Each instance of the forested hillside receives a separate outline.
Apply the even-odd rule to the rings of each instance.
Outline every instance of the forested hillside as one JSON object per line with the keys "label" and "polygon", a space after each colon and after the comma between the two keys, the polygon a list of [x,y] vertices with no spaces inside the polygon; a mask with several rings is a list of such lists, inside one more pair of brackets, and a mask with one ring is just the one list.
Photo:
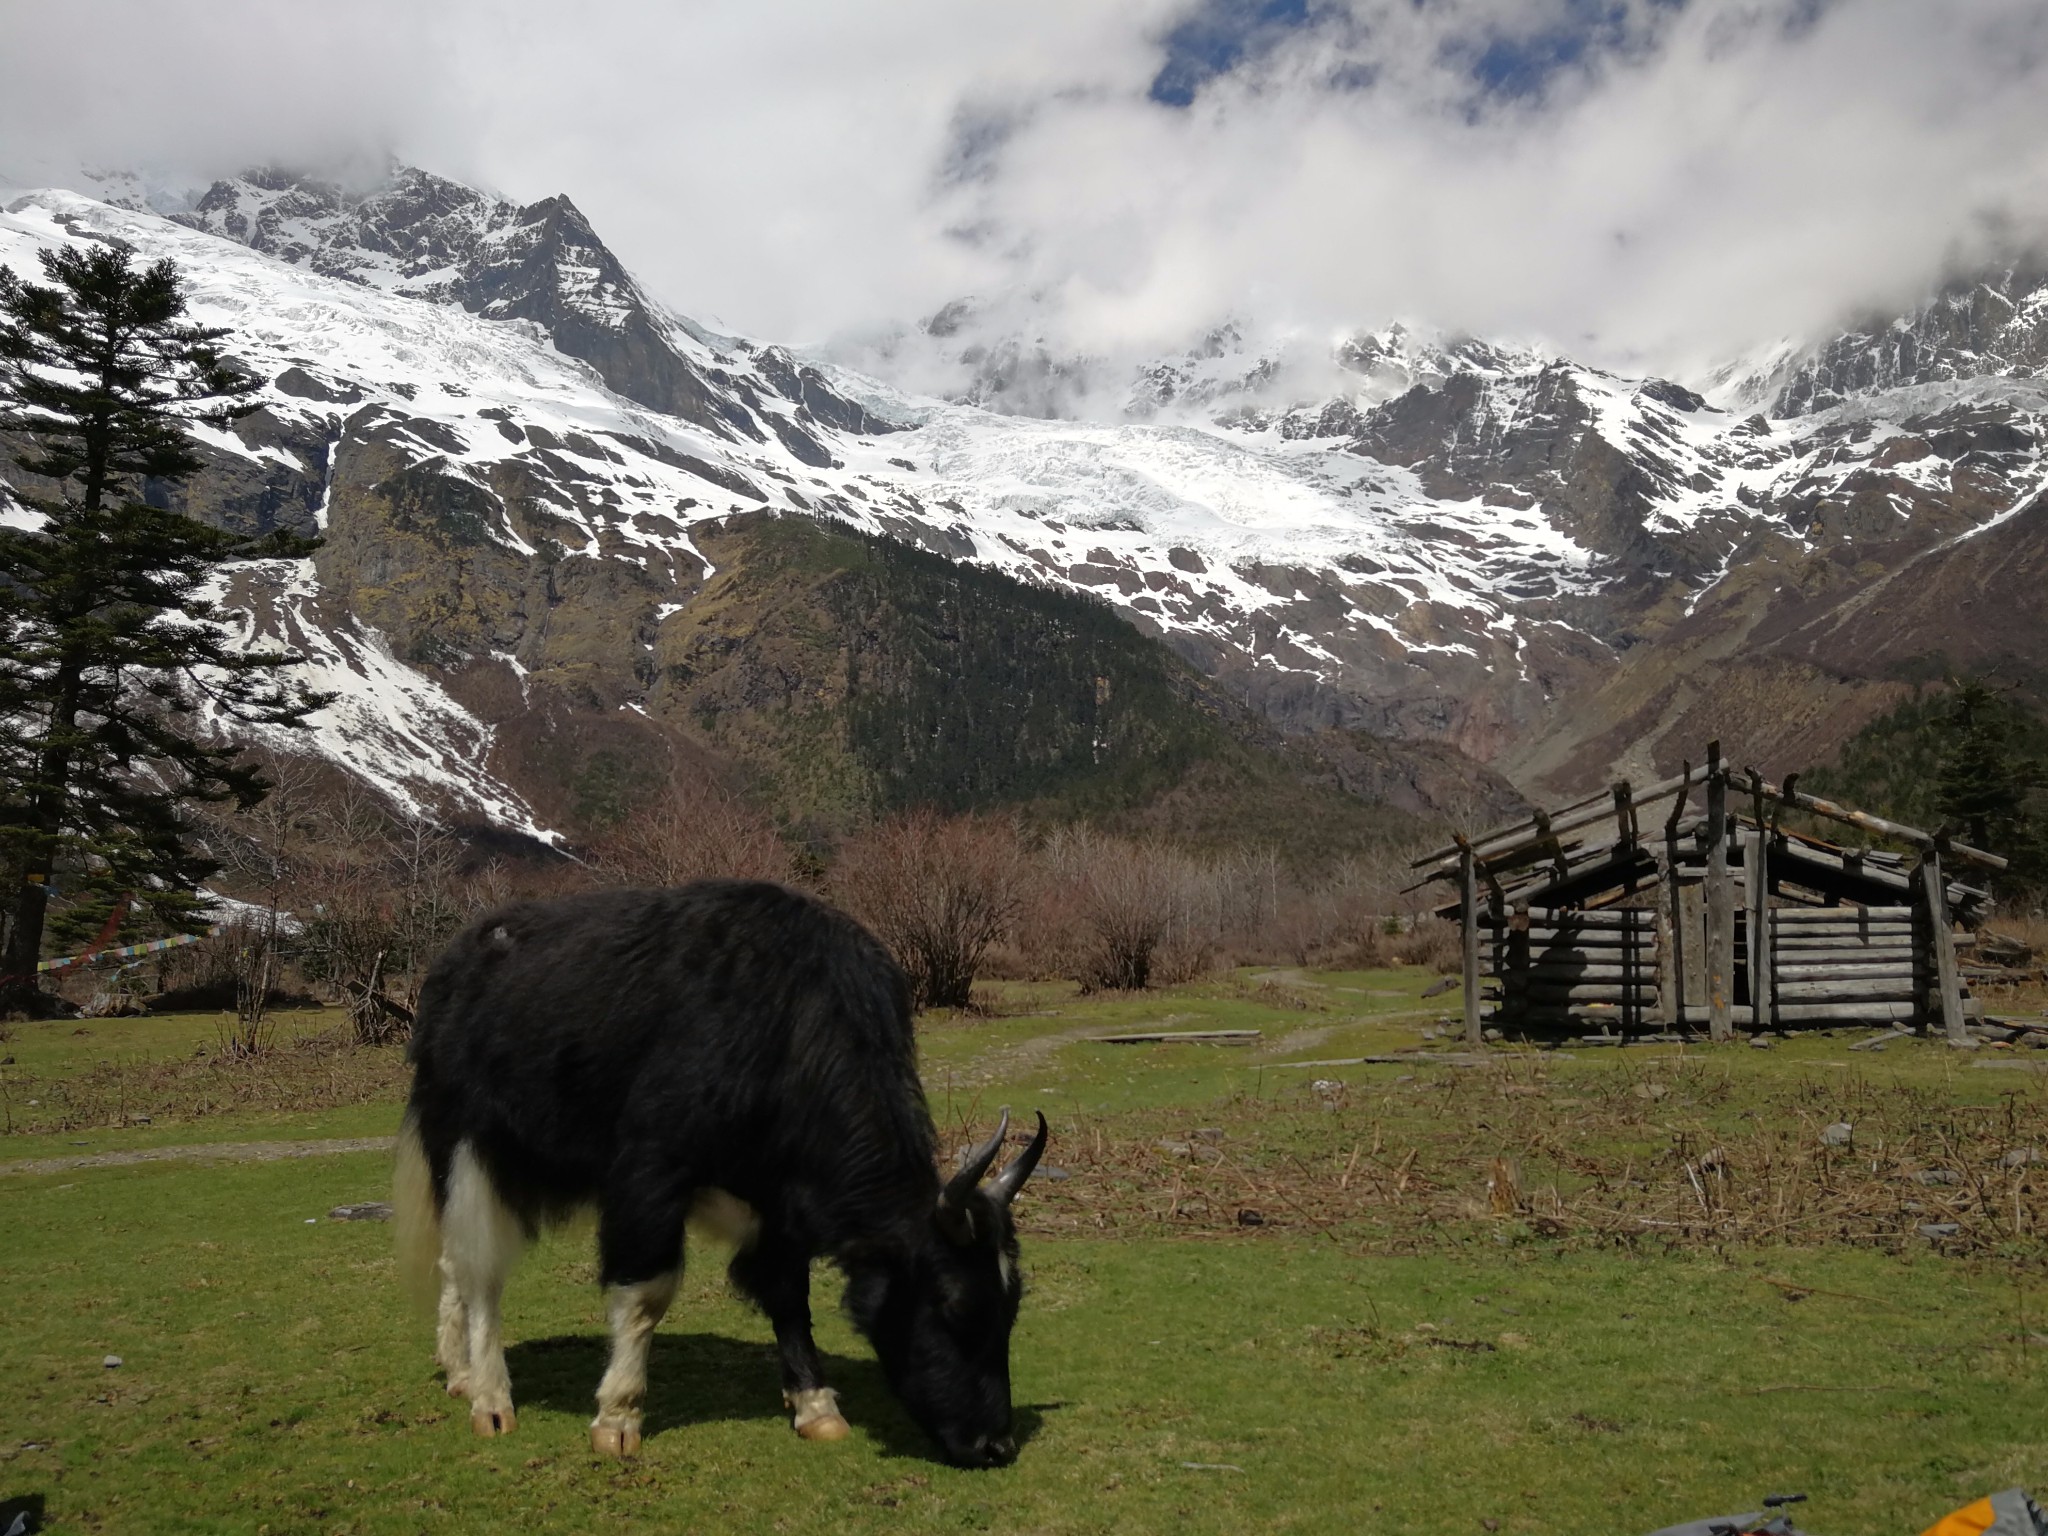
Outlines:
{"label": "forested hillside", "polygon": [[2007,857],[2013,865],[2000,886],[2008,898],[2032,902],[2048,883],[2048,714],[2028,691],[1995,680],[1967,677],[1927,685],[1853,735],[1834,762],[1803,775],[1801,787],[1921,828],[1950,828],[1957,836]]}
{"label": "forested hillside", "polygon": [[749,768],[767,798],[789,819],[833,825],[922,804],[953,811],[1018,806],[1041,818],[1138,823],[1212,843],[1272,836],[1302,856],[1353,851],[1414,836],[1424,822],[1476,808],[1482,816],[1515,804],[1506,783],[1450,753],[1406,752],[1349,732],[1285,739],[1166,648],[1096,601],[950,560],[905,544],[802,518],[749,514],[699,534],[717,575],[659,630],[647,712]]}

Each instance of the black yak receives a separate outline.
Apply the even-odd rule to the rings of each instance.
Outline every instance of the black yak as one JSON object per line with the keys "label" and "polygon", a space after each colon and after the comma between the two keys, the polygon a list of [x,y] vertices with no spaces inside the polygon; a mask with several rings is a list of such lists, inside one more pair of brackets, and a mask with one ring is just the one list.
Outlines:
{"label": "black yak", "polygon": [[648,1346],[680,1280],[686,1220],[721,1224],[738,1245],[730,1277],[770,1318],[780,1354],[784,1400],[805,1438],[836,1439],[848,1433],[812,1342],[808,1293],[811,1259],[826,1256],[846,1274],[845,1309],[875,1350],[891,1388],[951,1462],[1002,1466],[1016,1457],[1007,1353],[1021,1292],[1011,1206],[1048,1140],[1043,1115],[1029,1147],[984,1186],[1009,1120],[942,1185],[932,1122],[918,1076],[905,980],[884,949],[856,922],[813,898],[773,884],[707,880],[671,890],[614,891],[506,907],[478,919],[449,945],[426,977],[410,1052],[415,1076],[400,1141],[395,1210],[415,1281],[440,1291],[438,1357],[479,1434],[507,1433],[515,1421],[499,1325],[499,1295],[513,1261],[541,1227],[593,1207],[613,1344],[590,1435],[598,1451],[627,1456],[639,1447]]}

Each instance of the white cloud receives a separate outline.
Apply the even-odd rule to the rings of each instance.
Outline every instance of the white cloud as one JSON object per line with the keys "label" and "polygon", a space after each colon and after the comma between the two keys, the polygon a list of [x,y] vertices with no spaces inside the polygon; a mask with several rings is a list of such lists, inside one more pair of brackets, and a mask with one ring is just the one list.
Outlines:
{"label": "white cloud", "polygon": [[2037,233],[2048,205],[2048,9],[2038,0],[1860,0],[1817,10],[1810,0],[1631,0],[1588,59],[1553,73],[1540,96],[1502,101],[1475,96],[1469,68],[1493,39],[1527,52],[1587,9],[1571,0],[1318,0],[1314,25],[1172,112],[1145,99],[1179,0],[971,7],[954,0],[697,0],[697,4],[348,4],[70,2],[0,11],[0,170],[19,177],[66,158],[215,172],[252,159],[312,161],[386,150],[527,199],[567,190],[636,271],[679,307],[769,336],[800,338],[926,313],[962,291],[1028,293],[1050,337],[1100,350],[1145,350],[1231,313],[1322,329],[1411,317],[1684,374],[1734,347],[1821,327],[1858,302],[1905,303],[2002,226]]}

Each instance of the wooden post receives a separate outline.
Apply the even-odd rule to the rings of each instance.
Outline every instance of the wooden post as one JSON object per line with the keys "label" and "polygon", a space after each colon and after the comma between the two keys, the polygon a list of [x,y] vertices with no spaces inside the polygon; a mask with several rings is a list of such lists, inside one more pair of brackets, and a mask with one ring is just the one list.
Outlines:
{"label": "wooden post", "polygon": [[1772,967],[1768,867],[1768,831],[1760,823],[1751,835],[1744,854],[1747,906],[1749,980],[1753,1031],[1761,1031],[1775,1026],[1772,990]]}
{"label": "wooden post", "polygon": [[1936,1003],[1948,1042],[1954,1044],[1970,1044],[1963,1007],[1951,925],[1946,902],[1946,885],[1941,866],[1939,846],[1924,851],[1919,868],[1920,884],[1933,960],[1936,984]]}
{"label": "wooden post", "polygon": [[1460,851],[1461,918],[1462,930],[1462,971],[1464,1002],[1464,1036],[1467,1043],[1476,1046],[1483,1044],[1479,989],[1478,909],[1476,858],[1469,844],[1463,844]]}
{"label": "wooden post", "polygon": [[1707,873],[1705,883],[1706,981],[1710,1039],[1728,1042],[1734,1035],[1732,1016],[1734,931],[1732,893],[1726,843],[1727,822],[1726,777],[1720,761],[1718,741],[1708,747],[1706,794]]}
{"label": "wooden post", "polygon": [[1678,827],[1688,803],[1691,767],[1686,761],[1681,777],[1685,784],[1676,795],[1666,823],[1662,872],[1664,900],[1659,904],[1659,926],[1660,1006],[1668,1029],[1681,1030],[1685,1027],[1685,924],[1679,874]]}
{"label": "wooden post", "polygon": [[1665,1030],[1675,1031],[1683,1028],[1683,1004],[1676,950],[1677,924],[1674,919],[1676,882],[1673,862],[1668,851],[1657,858],[1659,884],[1653,914],[1656,951],[1657,1019]]}

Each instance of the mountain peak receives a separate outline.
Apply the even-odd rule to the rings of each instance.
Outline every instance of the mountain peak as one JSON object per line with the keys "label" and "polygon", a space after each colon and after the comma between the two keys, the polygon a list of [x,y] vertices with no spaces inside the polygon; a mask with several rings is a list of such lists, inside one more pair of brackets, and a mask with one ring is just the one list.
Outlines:
{"label": "mountain peak", "polygon": [[1807,345],[1784,341],[1719,368],[1710,382],[1709,395],[1736,408],[1763,408],[1777,418],[1809,415],[1839,406],[1851,398],[1917,386],[1955,384],[1988,377],[2048,379],[2048,252],[2033,252],[1953,277],[1925,301],[1902,313],[1867,313],[1850,320],[1839,334]]}
{"label": "mountain peak", "polygon": [[488,319],[531,322],[543,329],[558,350],[591,366],[615,394],[733,441],[780,441],[806,463],[828,464],[833,455],[796,415],[815,403],[828,419],[855,421],[873,433],[891,428],[833,393],[813,371],[807,380],[785,369],[793,394],[776,390],[795,411],[767,407],[759,390],[736,397],[719,378],[749,366],[712,333],[657,303],[645,292],[566,193],[524,205],[418,168],[393,162],[373,184],[359,189],[273,166],[216,182],[187,210],[170,213],[175,221],[327,276],[426,301],[454,305]]}

